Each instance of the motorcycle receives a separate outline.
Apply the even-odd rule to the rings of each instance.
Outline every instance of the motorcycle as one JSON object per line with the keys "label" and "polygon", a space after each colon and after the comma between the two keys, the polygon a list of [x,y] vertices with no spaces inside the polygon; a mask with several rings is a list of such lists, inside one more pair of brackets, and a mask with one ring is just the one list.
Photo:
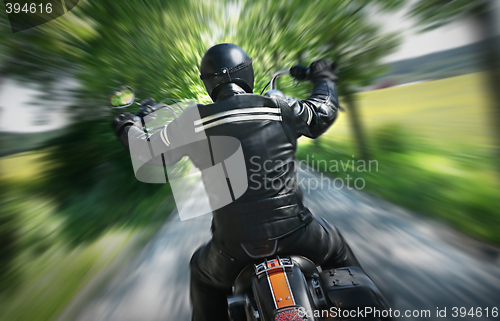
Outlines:
{"label": "motorcycle", "polygon": [[[261,259],[243,269],[234,282],[232,295],[228,296],[228,314],[231,321],[257,321],[340,320],[392,320],[387,303],[374,283],[360,267],[352,266],[324,270],[306,257],[293,255],[286,257],[273,256]],[[270,85],[270,92],[276,91],[276,84],[279,77],[286,75],[290,75],[299,81],[308,79],[310,73],[308,68],[301,66],[295,66],[290,69],[285,69],[275,72],[270,81],[261,93]],[[130,106],[134,103],[135,97],[133,89],[123,85],[109,97],[112,108],[124,108]],[[174,120],[183,109],[178,103],[170,99],[175,105],[168,105],[163,101],[157,104],[149,105],[136,103],[142,108],[151,108],[154,112],[163,109],[168,110],[170,117]],[[167,125],[153,126],[148,126],[142,121],[143,128],[146,134],[162,128]],[[137,121],[142,120],[137,116]]]}
{"label": "motorcycle", "polygon": [[260,263],[247,266],[239,275],[234,284],[233,293],[228,299],[228,303],[230,319],[234,321],[246,320],[251,321],[263,320],[268,321],[329,320],[391,320],[389,308],[382,295],[370,278],[357,266],[348,266],[324,271],[308,258],[300,256],[281,257],[277,256],[265,259]]}

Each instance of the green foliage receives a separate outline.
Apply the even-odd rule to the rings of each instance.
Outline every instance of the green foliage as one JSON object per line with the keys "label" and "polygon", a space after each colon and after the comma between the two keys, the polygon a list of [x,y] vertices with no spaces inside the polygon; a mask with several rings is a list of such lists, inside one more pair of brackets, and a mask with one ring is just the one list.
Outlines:
{"label": "green foliage", "polygon": [[11,285],[16,283],[17,279],[17,275],[12,263],[19,251],[17,242],[19,230],[19,220],[17,216],[17,213],[10,208],[5,200],[8,195],[7,192],[7,188],[4,184],[0,184],[0,261],[0,292],[11,287]]}
{"label": "green foliage", "polygon": [[[131,210],[150,200],[149,209],[159,206],[168,193],[168,188],[139,183],[134,178],[127,152],[119,145],[108,123],[118,111],[109,109],[107,98],[112,90],[122,84],[130,85],[141,99],[151,96],[158,99],[167,97],[179,100],[194,98],[203,103],[209,101],[198,75],[198,66],[202,55],[210,45],[222,42],[233,42],[244,48],[254,60],[257,89],[263,88],[273,71],[299,63],[307,64],[317,59],[332,59],[339,65],[339,92],[354,84],[363,85],[380,72],[377,62],[397,45],[398,39],[395,34],[383,34],[380,27],[367,19],[375,7],[359,0],[319,1],[314,5],[298,0],[276,1],[165,1],[155,0],[146,2],[130,0],[120,2],[98,1],[80,1],[77,7],[62,17],[40,27],[7,36],[0,41],[6,47],[4,73],[33,82],[43,83],[50,99],[54,97],[53,84],[64,76],[76,79],[79,85],[78,89],[64,94],[72,97],[74,103],[68,110],[74,122],[60,139],[51,140],[47,146],[52,147],[46,158],[45,184],[40,187],[46,196],[57,199],[60,214],[67,216],[68,235],[74,240],[92,239],[113,226],[136,220],[131,215]],[[286,92],[295,96],[305,95],[310,88],[308,84],[293,89],[289,82],[284,87]],[[391,9],[401,5],[402,1],[378,1],[381,9]],[[141,212],[141,223],[151,219],[152,210]]]}
{"label": "green foliage", "polygon": [[[169,185],[144,184],[134,179],[132,167],[128,153],[118,142],[114,136],[103,134],[111,128],[105,119],[100,121],[92,121],[81,123],[71,128],[66,135],[46,143],[50,147],[50,151],[43,161],[47,164],[41,189],[48,197],[55,198],[61,209],[56,214],[65,217],[66,228],[63,232],[70,241],[77,243],[84,241],[93,241],[100,235],[112,227],[144,227],[150,225],[156,226],[166,218],[174,206]],[[169,205],[158,214],[157,208],[165,202]]]}
{"label": "green foliage", "polygon": [[[73,194],[76,199],[67,206],[60,207],[58,200],[43,192],[46,178],[44,174],[48,165],[43,160],[49,151],[45,150],[13,155],[0,160],[0,320],[52,320],[82,287],[113,261],[119,253],[129,258],[144,244],[140,238],[149,238],[162,223],[172,210],[173,205],[165,195],[169,194],[168,188],[161,193],[150,193],[150,197],[143,197],[134,191],[124,190],[115,185],[107,186],[114,181],[102,180],[97,188]],[[135,197],[136,206],[125,210],[120,207],[120,201],[130,196]],[[102,200],[113,196],[117,211],[112,207],[100,208],[108,203]]]}
{"label": "green foliage", "polygon": [[373,140],[380,151],[389,152],[401,153],[407,151],[408,144],[409,142],[409,138],[405,129],[402,125],[398,124],[389,124],[379,128],[372,134]]}
{"label": "green foliage", "polygon": [[[384,144],[374,144],[370,160],[378,162],[376,167],[373,163],[372,171],[359,171],[351,167],[346,171],[326,173],[347,181],[349,175],[352,183],[356,178],[363,178],[366,184],[363,190],[422,214],[444,222],[473,237],[496,244],[500,244],[500,216],[497,206],[499,189],[495,180],[494,159],[492,155],[469,147],[455,148],[447,150],[429,143],[423,143],[419,136],[399,126],[388,125],[374,131],[382,133]],[[346,143],[336,142],[331,138],[323,138],[320,144],[306,144],[299,147],[298,158],[318,161],[324,159],[327,163],[333,160],[340,162],[357,161],[353,156],[353,146]],[[398,148],[387,150],[393,142]]]}
{"label": "green foliage", "polygon": [[430,1],[424,0],[419,0],[412,5],[409,15],[417,18],[421,27],[421,31],[423,32],[435,29],[469,15],[474,14],[479,14],[487,9],[487,7],[489,0],[477,0],[473,1],[467,0],[434,0]]}
{"label": "green foliage", "polygon": [[62,130],[55,130],[39,133],[20,133],[4,132],[0,132],[0,144],[1,148],[0,153],[0,157],[2,157],[14,154],[32,150],[40,148],[41,146],[49,140],[62,135]]}

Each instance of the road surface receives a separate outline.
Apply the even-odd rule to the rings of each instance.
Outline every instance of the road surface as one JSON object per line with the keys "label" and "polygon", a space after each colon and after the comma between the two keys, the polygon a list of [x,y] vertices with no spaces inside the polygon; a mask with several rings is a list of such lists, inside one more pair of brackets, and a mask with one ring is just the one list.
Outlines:
{"label": "road surface", "polygon": [[[354,190],[318,189],[305,194],[305,203],[315,215],[324,217],[335,224],[344,235],[364,268],[386,296],[392,308],[400,311],[420,314],[419,317],[403,318],[407,320],[436,320],[436,309],[446,309],[446,316],[439,320],[500,320],[500,316],[493,318],[490,311],[495,307],[500,308],[500,261],[498,251],[469,239],[436,222],[418,217],[401,208],[362,192]],[[190,320],[190,308],[188,292],[189,278],[189,259],[197,247],[208,240],[211,214],[181,222],[175,212],[169,221],[134,259],[106,281],[105,286],[87,302],[71,313],[70,319],[80,321],[149,321]],[[453,317],[453,307],[482,308],[483,317]],[[315,174],[301,171],[298,176],[305,179],[314,178]],[[202,193],[202,187],[198,186],[194,193]],[[485,318],[486,307],[490,312],[490,318]],[[428,312],[420,310],[429,310],[431,317],[421,316]]]}

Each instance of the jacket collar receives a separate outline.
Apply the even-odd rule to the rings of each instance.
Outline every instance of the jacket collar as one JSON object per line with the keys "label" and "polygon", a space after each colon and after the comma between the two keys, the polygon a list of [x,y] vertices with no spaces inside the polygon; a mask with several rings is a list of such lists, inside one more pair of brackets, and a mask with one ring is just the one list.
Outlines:
{"label": "jacket collar", "polygon": [[215,100],[215,102],[216,102],[229,97],[240,94],[245,94],[246,92],[241,87],[234,83],[224,83],[226,84],[222,84],[218,94]]}

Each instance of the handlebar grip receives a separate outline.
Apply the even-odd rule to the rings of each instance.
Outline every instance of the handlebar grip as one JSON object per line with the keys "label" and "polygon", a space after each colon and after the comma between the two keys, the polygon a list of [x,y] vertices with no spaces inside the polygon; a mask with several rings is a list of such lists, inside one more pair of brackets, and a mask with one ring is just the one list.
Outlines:
{"label": "handlebar grip", "polygon": [[152,98],[148,98],[141,102],[139,111],[134,115],[140,118],[142,118],[154,112],[155,111],[158,104],[156,104],[155,100]]}
{"label": "handlebar grip", "polygon": [[308,80],[310,76],[310,69],[307,67],[300,65],[296,65],[291,68],[290,69],[290,75],[299,81]]}

